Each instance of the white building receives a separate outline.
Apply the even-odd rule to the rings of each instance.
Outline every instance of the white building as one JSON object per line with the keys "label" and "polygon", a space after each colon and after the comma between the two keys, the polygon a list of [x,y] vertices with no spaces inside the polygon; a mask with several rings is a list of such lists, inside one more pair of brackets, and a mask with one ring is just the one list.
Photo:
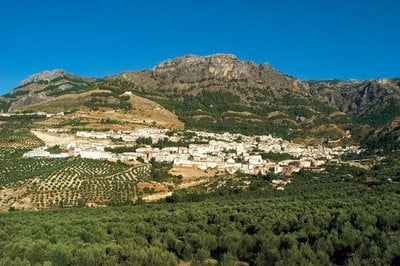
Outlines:
{"label": "white building", "polygon": [[94,159],[111,159],[113,158],[112,154],[107,152],[93,151],[82,151],[78,154],[81,158]]}

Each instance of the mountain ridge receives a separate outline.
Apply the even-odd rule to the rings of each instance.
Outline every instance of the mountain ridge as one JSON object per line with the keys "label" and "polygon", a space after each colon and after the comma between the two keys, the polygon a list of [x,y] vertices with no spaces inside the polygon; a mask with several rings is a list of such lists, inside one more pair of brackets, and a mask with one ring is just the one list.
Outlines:
{"label": "mountain ridge", "polygon": [[56,69],[52,70],[47,70],[31,75],[26,79],[25,79],[19,83],[18,87],[23,86],[30,83],[44,81],[50,82],[51,81],[62,76],[70,74],[71,73],[67,73],[65,70],[61,69]]}
{"label": "mountain ridge", "polygon": [[59,69],[35,74],[22,81],[20,85],[9,93],[0,98],[0,111],[17,111],[30,105],[50,100],[61,95],[79,93],[105,87],[120,94],[128,91],[155,101],[178,115],[180,119],[190,128],[202,128],[212,130],[228,130],[251,133],[268,133],[275,131],[289,138],[310,135],[322,139],[331,139],[348,138],[348,131],[364,128],[364,132],[379,128],[400,116],[400,79],[344,80],[329,80],[315,81],[298,79],[276,70],[267,63],[257,64],[251,61],[244,61],[231,54],[216,54],[207,56],[187,55],[160,62],[152,68],[138,71],[128,71],[112,76],[106,76],[100,79],[83,77]]}

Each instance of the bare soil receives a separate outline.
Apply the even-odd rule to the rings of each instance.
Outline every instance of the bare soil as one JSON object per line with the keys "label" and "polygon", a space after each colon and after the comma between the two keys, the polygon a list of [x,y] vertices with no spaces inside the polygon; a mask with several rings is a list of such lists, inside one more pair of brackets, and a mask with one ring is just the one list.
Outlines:
{"label": "bare soil", "polygon": [[178,176],[180,175],[184,178],[182,179],[184,182],[187,181],[201,177],[212,177],[216,175],[217,173],[217,171],[215,169],[206,171],[200,170],[201,169],[182,167],[173,167],[170,171],[169,173],[173,175]]}

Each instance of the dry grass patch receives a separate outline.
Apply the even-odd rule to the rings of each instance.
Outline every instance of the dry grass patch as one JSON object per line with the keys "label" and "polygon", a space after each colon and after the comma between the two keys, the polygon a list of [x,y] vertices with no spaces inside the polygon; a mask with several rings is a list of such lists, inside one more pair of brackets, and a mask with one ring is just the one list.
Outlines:
{"label": "dry grass patch", "polygon": [[213,169],[205,171],[196,168],[178,167],[174,167],[168,172],[171,174],[177,176],[182,176],[182,181],[186,181],[198,178],[205,177],[212,177],[216,175],[217,171]]}

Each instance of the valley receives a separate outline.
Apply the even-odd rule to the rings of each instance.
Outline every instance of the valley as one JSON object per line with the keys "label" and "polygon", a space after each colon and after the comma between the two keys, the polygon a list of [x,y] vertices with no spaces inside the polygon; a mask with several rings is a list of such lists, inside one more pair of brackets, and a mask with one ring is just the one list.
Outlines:
{"label": "valley", "polygon": [[[97,78],[81,77],[61,70],[47,71],[31,76],[9,93],[0,98],[0,265],[20,264],[42,264],[58,261],[55,265],[97,265],[101,264],[172,265],[265,265],[321,264],[325,265],[396,264],[399,259],[398,249],[400,172],[399,161],[399,106],[400,84],[398,79],[306,81],[299,80],[277,71],[269,65],[243,61],[232,55],[218,54],[209,56],[186,56],[165,61],[151,69]],[[15,232],[12,237],[7,234],[7,230]]]}

